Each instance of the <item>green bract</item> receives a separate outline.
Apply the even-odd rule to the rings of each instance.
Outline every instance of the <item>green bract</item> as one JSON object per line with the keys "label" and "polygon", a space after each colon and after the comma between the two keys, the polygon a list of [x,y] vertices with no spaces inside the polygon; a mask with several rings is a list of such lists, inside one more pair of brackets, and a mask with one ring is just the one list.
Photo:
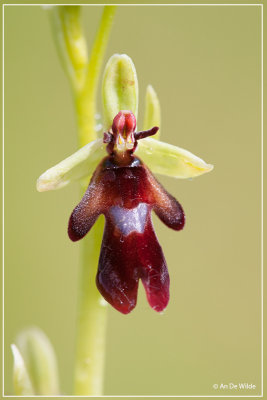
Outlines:
{"label": "green bract", "polygon": [[32,384],[27,370],[23,359],[16,345],[12,343],[11,348],[14,360],[13,369],[13,381],[15,394],[19,396],[32,395],[34,394],[34,392]]}
{"label": "green bract", "polygon": [[14,344],[12,348],[14,359],[14,385],[16,389],[16,392],[25,392],[25,394],[31,394],[31,392],[40,395],[54,395],[59,394],[58,371],[56,357],[52,346],[46,335],[39,328],[29,328],[18,335],[16,342],[16,347]]}
{"label": "green bract", "polygon": [[63,65],[66,73],[76,89],[80,88],[85,79],[88,60],[88,54],[86,41],[83,34],[80,19],[80,6],[62,6],[60,7],[52,7],[48,10],[51,15],[51,23],[54,35],[55,42]]}

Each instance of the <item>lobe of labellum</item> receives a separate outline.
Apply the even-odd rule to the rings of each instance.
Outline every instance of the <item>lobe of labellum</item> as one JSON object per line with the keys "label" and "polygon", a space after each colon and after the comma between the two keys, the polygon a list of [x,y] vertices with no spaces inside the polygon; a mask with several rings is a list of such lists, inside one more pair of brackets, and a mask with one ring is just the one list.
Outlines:
{"label": "lobe of labellum", "polygon": [[100,292],[107,301],[117,310],[124,314],[131,312],[136,306],[139,275],[138,274],[138,265],[136,262],[136,252],[135,235],[133,234],[126,236],[122,235],[117,237],[114,233],[114,225],[111,221],[107,221],[106,224],[101,249],[97,276],[96,281],[97,286]]}
{"label": "lobe of labellum", "polygon": [[83,238],[89,231],[95,222],[98,217],[103,211],[105,208],[105,200],[103,184],[98,179],[101,166],[99,166],[95,172],[89,185],[80,203],[76,206],[71,215],[69,220],[68,229],[68,235],[72,241],[77,241]]}
{"label": "lobe of labellum", "polygon": [[[159,244],[150,219],[149,218],[147,226],[142,239],[139,244],[138,249],[139,260],[142,266],[142,273],[141,277],[146,293],[149,304],[154,310],[159,312],[165,309],[169,300],[169,275],[165,259],[160,245]],[[179,202],[164,189],[145,165],[144,168],[146,175],[147,190],[152,194],[152,208],[160,219],[169,227],[175,230],[179,230],[183,229],[185,221],[185,216],[182,207]]]}
{"label": "lobe of labellum", "polygon": [[185,222],[185,215],[182,207],[180,203],[171,195],[170,195],[156,179],[146,166],[147,179],[149,184],[149,189],[153,195],[154,201],[153,209],[162,222],[170,228],[178,231],[179,230],[183,229]]}
{"label": "lobe of labellum", "polygon": [[158,312],[162,312],[167,307],[169,300],[169,287],[170,281],[167,266],[163,252],[152,226],[151,221],[147,227],[144,236],[140,241],[138,249],[138,257],[142,266],[141,273],[141,279],[145,289],[148,302],[153,309]]}

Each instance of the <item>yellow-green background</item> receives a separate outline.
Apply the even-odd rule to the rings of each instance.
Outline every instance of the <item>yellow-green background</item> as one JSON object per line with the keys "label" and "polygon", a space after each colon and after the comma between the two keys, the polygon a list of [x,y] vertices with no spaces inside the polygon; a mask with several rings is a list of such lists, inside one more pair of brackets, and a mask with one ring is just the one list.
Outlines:
{"label": "yellow-green background", "polygon": [[[260,395],[260,303],[260,106],[261,102],[260,49],[261,18],[259,6],[217,6],[139,7],[118,8],[105,60],[116,52],[129,54],[135,62],[140,86],[139,129],[142,125],[145,85],[152,84],[158,93],[162,108],[162,139],[187,149],[215,165],[214,172],[190,181],[158,177],[164,185],[182,204],[187,216],[185,230],[179,233],[170,230],[155,219],[155,227],[166,257],[171,278],[171,300],[164,315],[159,315],[149,308],[140,284],[138,305],[130,315],[124,316],[109,307],[108,317],[105,395]],[[56,53],[46,13],[41,7],[9,7],[5,8],[5,288],[5,394],[12,394],[10,345],[19,331],[30,325],[40,326],[51,339],[58,355],[62,393],[71,394],[74,356],[75,325],[79,275],[79,246],[70,242],[66,233],[68,217],[79,200],[79,185],[74,184],[60,191],[37,194],[35,187],[36,178],[46,169],[72,153],[77,148],[76,127],[71,94]],[[90,47],[101,13],[101,6],[83,8],[84,29]],[[257,385],[256,391],[215,391],[212,384],[248,382]]]}

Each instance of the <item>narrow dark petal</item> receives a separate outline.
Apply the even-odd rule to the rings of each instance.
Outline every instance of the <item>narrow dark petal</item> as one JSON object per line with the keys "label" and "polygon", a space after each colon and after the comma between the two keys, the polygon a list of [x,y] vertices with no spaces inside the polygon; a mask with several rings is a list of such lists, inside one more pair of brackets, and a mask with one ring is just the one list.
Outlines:
{"label": "narrow dark petal", "polygon": [[159,127],[155,127],[157,126],[154,127],[149,130],[145,131],[134,132],[136,133],[134,135],[136,140],[139,140],[156,134],[159,129]]}
{"label": "narrow dark petal", "polygon": [[109,132],[104,132],[103,137],[103,143],[108,143],[106,144],[113,142],[113,135]]}

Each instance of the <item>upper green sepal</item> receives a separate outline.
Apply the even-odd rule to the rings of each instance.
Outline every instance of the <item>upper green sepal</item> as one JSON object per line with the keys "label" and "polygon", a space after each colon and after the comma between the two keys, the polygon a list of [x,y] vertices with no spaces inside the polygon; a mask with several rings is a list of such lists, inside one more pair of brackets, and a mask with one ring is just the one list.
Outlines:
{"label": "upper green sepal", "polygon": [[104,117],[107,130],[111,127],[114,117],[122,110],[127,110],[132,111],[137,120],[138,106],[138,83],[136,71],[134,64],[130,57],[125,54],[120,55],[115,53],[109,60],[106,66],[104,73],[102,90],[102,94]]}
{"label": "upper green sepal", "polygon": [[136,155],[140,157],[154,173],[182,179],[191,178],[201,175],[210,171],[213,169],[213,165],[207,163],[200,158],[186,150],[170,144],[150,138],[139,140]]}

